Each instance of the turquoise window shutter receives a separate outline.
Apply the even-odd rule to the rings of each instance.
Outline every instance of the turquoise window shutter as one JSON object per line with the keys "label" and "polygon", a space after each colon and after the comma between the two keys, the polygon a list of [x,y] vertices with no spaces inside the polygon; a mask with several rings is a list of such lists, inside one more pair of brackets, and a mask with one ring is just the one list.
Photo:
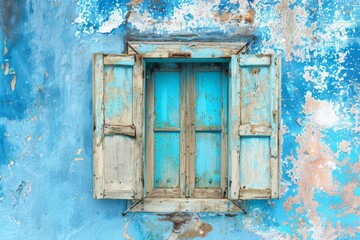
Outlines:
{"label": "turquoise window shutter", "polygon": [[94,198],[101,198],[132,199],[143,199],[143,179],[142,174],[143,150],[143,66],[141,58],[135,55],[113,55],[95,54],[93,64],[93,79],[94,147]]}
{"label": "turquoise window shutter", "polygon": [[230,99],[229,112],[230,125],[229,150],[230,167],[229,170],[230,177],[228,198],[233,199],[279,198],[279,135],[280,73],[280,58],[276,55],[233,55],[231,61]]}

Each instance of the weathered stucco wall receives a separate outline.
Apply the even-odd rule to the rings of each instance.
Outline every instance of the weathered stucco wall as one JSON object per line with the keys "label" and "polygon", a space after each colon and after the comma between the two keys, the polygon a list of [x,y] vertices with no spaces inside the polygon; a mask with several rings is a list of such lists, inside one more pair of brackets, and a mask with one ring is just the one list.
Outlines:
{"label": "weathered stucco wall", "polygon": [[[360,6],[357,0],[280,0],[270,1],[222,0],[196,1],[178,0],[133,1],[107,0],[0,0],[1,29],[0,34],[0,80],[0,233],[1,239],[167,239],[205,237],[209,239],[327,239],[360,239],[360,147],[360,73],[359,32]],[[281,53],[283,61],[282,70],[282,129],[283,135],[281,200],[244,202],[248,215],[227,216],[220,214],[169,215],[135,214],[120,216],[126,205],[124,201],[101,201],[92,199],[92,100],[91,57],[94,52],[124,53],[124,40],[131,35],[152,39],[164,38],[187,39],[196,38],[230,41],[247,34],[255,34],[259,39],[249,51],[253,53]]]}

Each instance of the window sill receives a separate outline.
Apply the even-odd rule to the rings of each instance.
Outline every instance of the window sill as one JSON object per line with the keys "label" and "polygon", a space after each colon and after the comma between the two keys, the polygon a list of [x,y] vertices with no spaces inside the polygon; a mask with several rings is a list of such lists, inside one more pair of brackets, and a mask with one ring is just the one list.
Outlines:
{"label": "window sill", "polygon": [[130,210],[132,212],[157,212],[161,213],[182,212],[224,212],[222,213],[231,212],[241,212],[242,210],[236,206],[233,202],[227,199],[188,199],[184,198],[180,199],[168,198],[146,198]]}

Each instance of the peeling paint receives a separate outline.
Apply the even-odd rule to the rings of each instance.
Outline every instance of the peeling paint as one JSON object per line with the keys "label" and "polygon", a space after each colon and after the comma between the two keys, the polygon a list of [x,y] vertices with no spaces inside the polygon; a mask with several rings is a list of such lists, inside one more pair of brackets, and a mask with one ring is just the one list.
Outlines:
{"label": "peeling paint", "polygon": [[[320,1],[288,0],[268,1],[246,0],[214,1],[162,0],[150,1],[136,0],[122,1],[72,0],[20,1],[0,1],[0,60],[2,87],[0,94],[0,183],[1,221],[0,235],[2,239],[22,239],[25,235],[39,240],[46,236],[50,239],[269,239],[360,239],[359,186],[360,162],[360,139],[359,28],[359,6],[356,1]],[[210,213],[157,215],[148,213],[120,216],[127,206],[125,200],[101,201],[92,199],[92,93],[91,59],[94,52],[124,54],[126,39],[133,37],[148,40],[198,40],[237,41],[240,36],[253,34],[258,38],[249,49],[249,53],[280,53],[282,60],[282,116],[281,196],[279,200],[259,200],[242,202],[249,214],[232,216]]]}
{"label": "peeling paint", "polygon": [[177,213],[173,213],[173,214],[164,215],[163,218],[158,219],[161,221],[169,221],[173,223],[173,228],[172,232],[168,238],[166,238],[170,240],[173,239],[192,239],[197,237],[201,237],[202,238],[206,237],[209,232],[212,231],[212,227],[210,224],[202,222],[198,216],[194,215]]}
{"label": "peeling paint", "polygon": [[11,81],[11,90],[14,91],[15,90],[16,82],[16,75],[14,74]]}

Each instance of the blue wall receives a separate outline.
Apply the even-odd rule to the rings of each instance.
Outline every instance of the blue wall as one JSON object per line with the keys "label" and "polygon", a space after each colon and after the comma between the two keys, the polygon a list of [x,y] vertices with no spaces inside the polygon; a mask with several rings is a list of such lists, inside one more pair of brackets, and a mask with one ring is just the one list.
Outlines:
{"label": "blue wall", "polygon": [[[26,0],[0,0],[0,179],[0,239],[167,239],[207,238],[212,239],[326,239],[360,239],[360,186],[360,99],[360,67],[359,36],[360,6],[356,0],[280,0],[276,1],[238,0],[213,0],[192,2],[188,0],[125,1],[115,0]],[[190,214],[178,215],[132,214],[122,217],[121,213],[125,208],[125,201],[101,201],[92,199],[92,98],[91,58],[94,52],[123,53],[125,40],[130,36],[142,36],[149,39],[169,38],[182,39],[194,37],[205,40],[210,38],[222,41],[230,41],[253,33],[259,38],[249,51],[253,53],[282,53],[282,175],[280,200],[248,201],[243,203],[249,214],[233,216],[213,214]]]}

